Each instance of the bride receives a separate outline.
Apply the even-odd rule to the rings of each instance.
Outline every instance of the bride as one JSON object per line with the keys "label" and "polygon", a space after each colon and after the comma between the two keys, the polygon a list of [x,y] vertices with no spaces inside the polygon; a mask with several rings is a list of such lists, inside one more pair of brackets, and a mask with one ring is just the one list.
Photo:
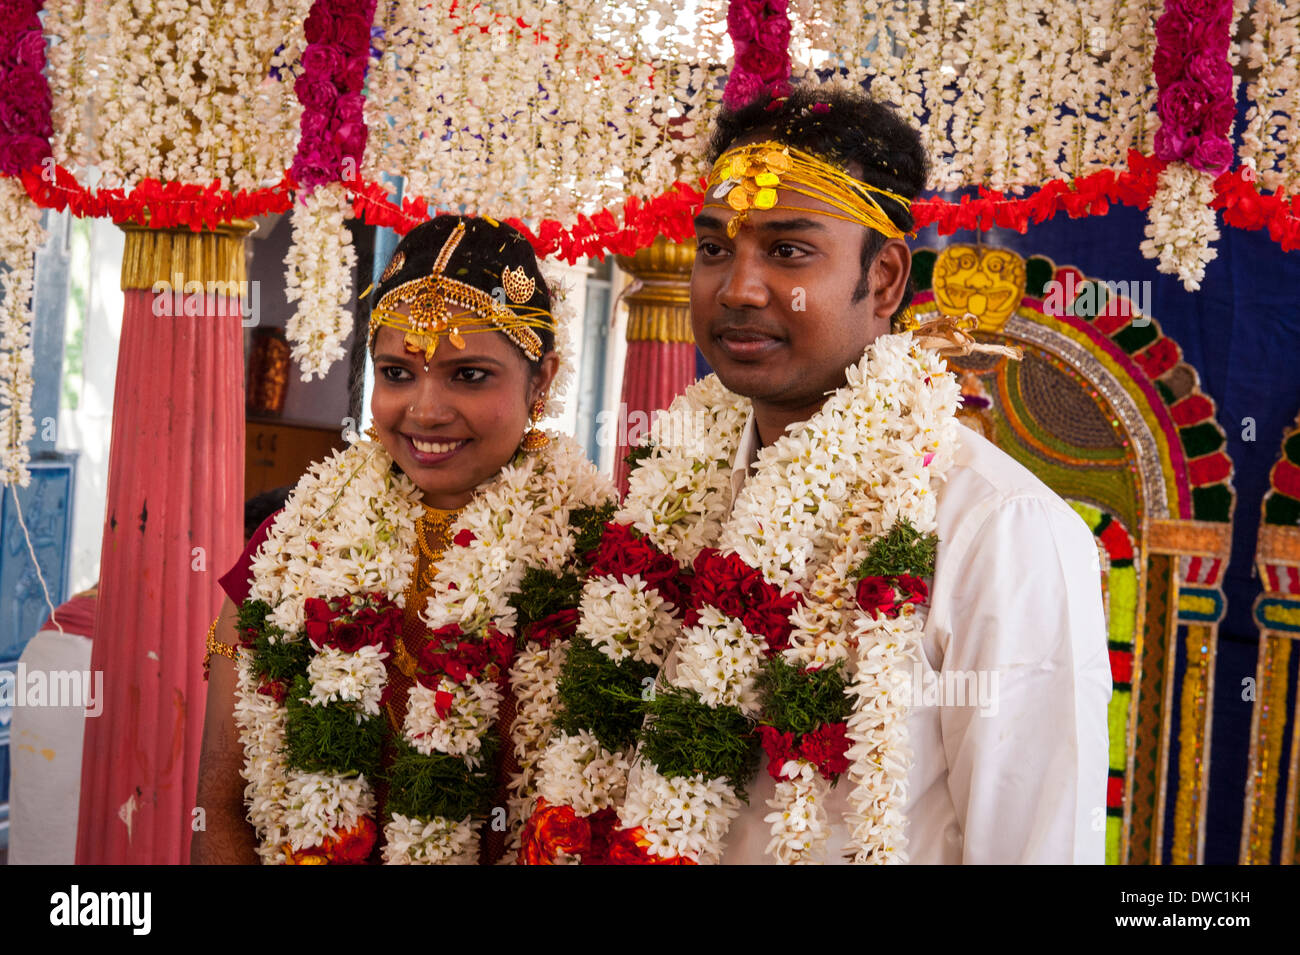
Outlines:
{"label": "bride", "polygon": [[575,624],[585,562],[612,510],[614,491],[572,440],[536,430],[560,364],[551,296],[530,246],[516,230],[487,218],[440,216],[413,229],[399,244],[375,291],[368,335],[375,380],[369,436],[311,468],[222,582],[229,597],[208,635],[209,687],[198,798],[207,826],[193,837],[195,863],[489,863],[517,852],[520,826],[531,810],[536,761],[551,727],[557,674]]}

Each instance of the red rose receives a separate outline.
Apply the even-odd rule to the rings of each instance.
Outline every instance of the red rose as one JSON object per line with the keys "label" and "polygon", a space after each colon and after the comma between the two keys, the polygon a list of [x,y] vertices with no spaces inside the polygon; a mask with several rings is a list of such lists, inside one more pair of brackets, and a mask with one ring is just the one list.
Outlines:
{"label": "red rose", "polygon": [[304,109],[331,114],[339,94],[332,80],[327,77],[309,73],[304,73],[295,80],[295,92]]}
{"label": "red rose", "polygon": [[333,131],[332,138],[341,155],[359,158],[364,152],[368,136],[368,127],[362,122],[340,123]]}
{"label": "red rose", "polygon": [[449,715],[454,699],[453,694],[447,691],[439,690],[435,692],[435,701],[434,699],[435,710],[439,718],[445,720]]}
{"label": "red rose", "polygon": [[761,23],[754,39],[755,43],[764,50],[781,55],[785,55],[788,49],[791,30],[789,20],[782,17],[769,17]]}
{"label": "red rose", "polygon": [[572,637],[576,630],[578,622],[578,609],[567,609],[556,612],[533,623],[529,628],[528,639],[544,647],[549,647],[554,640],[566,640]]}
{"label": "red rose", "polygon": [[770,82],[781,79],[789,73],[789,63],[787,55],[783,52],[774,52],[755,44],[750,46],[744,53],[737,57],[737,63],[743,63],[746,69],[755,73],[766,82]]}
{"label": "red rose", "polygon": [[463,529],[453,537],[453,542],[456,546],[465,547],[477,539],[475,534],[468,529]]}
{"label": "red rose", "polygon": [[895,588],[899,594],[899,598],[902,603],[911,603],[918,606],[923,605],[927,602],[929,594],[928,587],[923,579],[912,575],[902,574],[894,578]]}
{"label": "red rose", "polygon": [[1155,133],[1153,144],[1154,154],[1156,158],[1168,161],[1174,161],[1183,159],[1190,155],[1196,145],[1196,139],[1186,131],[1166,122]]}
{"label": "red rose", "polygon": [[1199,83],[1183,80],[1174,83],[1159,93],[1158,100],[1158,111],[1163,125],[1170,123],[1184,129],[1194,128],[1201,120],[1202,115],[1210,100],[1208,93]]}
{"label": "red rose", "polygon": [[1201,53],[1194,56],[1186,62],[1186,78],[1202,85],[1212,97],[1222,97],[1231,95],[1233,74],[1224,57]]}
{"label": "red rose", "polygon": [[0,173],[15,176],[30,168],[39,165],[52,154],[48,135],[35,135],[27,133],[9,136],[0,136]]}
{"label": "red rose", "polygon": [[752,39],[759,27],[758,11],[752,8],[750,4],[735,0],[728,4],[727,16],[728,32],[733,41],[746,41]]}
{"label": "red rose", "polygon": [[261,695],[265,695],[273,698],[279,704],[283,705],[287,697],[288,689],[288,685],[286,681],[280,680],[269,681],[259,687],[258,692]]}
{"label": "red rose", "polygon": [[370,24],[361,16],[350,14],[337,17],[334,23],[333,39],[345,54],[356,58],[369,50],[370,42]]}
{"label": "red rose", "polygon": [[1231,164],[1235,154],[1233,148],[1227,140],[1217,135],[1208,135],[1200,138],[1191,157],[1188,161],[1195,168],[1218,175],[1225,171]]}
{"label": "red rose", "polygon": [[333,15],[317,6],[309,15],[304,22],[304,36],[309,44],[328,43],[332,35],[332,25]]}
{"label": "red rose", "polygon": [[865,576],[859,582],[856,593],[856,598],[860,607],[869,613],[880,612],[889,617],[897,616],[894,587],[888,578],[877,576]]}
{"label": "red rose", "polygon": [[769,759],[767,768],[770,776],[777,781],[787,778],[782,772],[782,767],[790,760],[796,758],[796,750],[794,736],[791,732],[782,732],[771,726],[763,725],[758,727],[762,746]]}
{"label": "red rose", "polygon": [[302,65],[305,71],[312,74],[318,78],[333,81],[336,73],[341,70],[345,61],[341,52],[333,46],[323,43],[312,43],[306,47],[302,54]]}
{"label": "red rose", "polygon": [[47,82],[38,70],[18,69],[10,72],[0,93],[0,125],[8,132],[14,134],[28,134],[48,137],[52,131],[49,120],[51,100]]}
{"label": "red rose", "polygon": [[345,622],[334,625],[327,642],[345,653],[355,653],[371,642],[365,628],[354,622]]}
{"label": "red rose", "polygon": [[353,57],[344,62],[341,68],[334,76],[335,82],[341,89],[354,93],[359,93],[363,86],[367,67],[367,59],[363,57]]}
{"label": "red rose", "polygon": [[304,609],[305,619],[304,628],[309,639],[318,646],[323,646],[329,631],[329,624],[335,616],[327,601],[316,598],[307,598],[304,603]]}
{"label": "red rose", "polygon": [[817,766],[819,772],[830,781],[850,767],[846,754],[851,745],[847,735],[846,723],[823,724],[813,731],[802,736],[799,745],[799,754],[806,760]]}
{"label": "red rose", "polygon": [[19,66],[32,71],[42,71],[45,65],[45,40],[40,27],[26,31],[18,36],[11,51],[11,55]]}

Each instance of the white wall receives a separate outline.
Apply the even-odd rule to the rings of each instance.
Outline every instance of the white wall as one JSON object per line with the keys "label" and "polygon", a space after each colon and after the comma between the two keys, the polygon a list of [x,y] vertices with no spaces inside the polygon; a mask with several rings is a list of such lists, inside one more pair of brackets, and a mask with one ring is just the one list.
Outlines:
{"label": "white wall", "polygon": [[74,236],[70,266],[70,281],[82,283],[86,290],[86,314],[78,318],[70,299],[66,329],[69,335],[78,321],[84,322],[83,363],[84,382],[79,386],[80,400],[77,411],[70,411],[62,401],[60,405],[57,448],[61,451],[79,451],[74,492],[70,592],[75,593],[94,585],[98,579],[102,531],[105,513],[113,401],[124,302],[120,286],[124,233],[116,226],[100,219],[91,223],[89,248]]}

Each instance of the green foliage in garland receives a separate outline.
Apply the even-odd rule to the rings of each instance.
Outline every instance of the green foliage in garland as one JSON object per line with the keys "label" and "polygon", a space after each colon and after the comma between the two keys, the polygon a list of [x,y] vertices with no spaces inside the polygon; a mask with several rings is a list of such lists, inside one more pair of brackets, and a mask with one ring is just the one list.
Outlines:
{"label": "green foliage in garland", "polygon": [[358,723],[355,709],[346,705],[313,706],[303,700],[310,697],[310,683],[304,674],[294,679],[285,704],[287,712],[286,733],[286,753],[288,766],[306,772],[348,775],[364,774],[372,777],[379,768],[385,721],[381,716],[365,717]]}
{"label": "green foliage in garland", "polygon": [[872,542],[867,555],[853,575],[859,579],[869,576],[885,576],[908,574],[920,577],[930,576],[934,573],[935,561],[938,539],[935,534],[921,534],[908,519],[902,519],[895,524],[886,535]]}
{"label": "green foliage in garland", "polygon": [[574,530],[575,543],[573,551],[576,560],[580,560],[589,552],[595,550],[599,544],[605,525],[612,520],[616,510],[615,504],[611,502],[597,507],[586,507],[573,510],[570,514],[569,523]]}
{"label": "green foliage in garland", "polygon": [[763,705],[763,722],[783,732],[790,732],[799,736],[817,729],[822,723],[837,723],[846,721],[852,710],[852,701],[845,694],[844,666],[842,662],[817,671],[806,671],[790,664],[779,656],[774,656],[766,665],[755,682]]}
{"label": "green foliage in garland", "polygon": [[441,816],[458,821],[470,815],[481,816],[487,812],[495,782],[492,771],[499,742],[495,731],[489,731],[482,739],[477,768],[471,770],[463,757],[439,753],[424,755],[403,740],[397,741],[394,761],[387,774],[390,787],[387,806],[388,813],[421,818]]}
{"label": "green foliage in garland", "polygon": [[577,608],[580,600],[583,582],[580,575],[572,571],[557,573],[539,567],[531,566],[526,570],[517,592],[510,595],[508,602],[517,612],[516,633],[520,641],[524,640],[529,625],[560,610]]}
{"label": "green foliage in garland", "polygon": [[708,779],[725,778],[739,798],[747,802],[746,788],[759,764],[759,740],[749,720],[734,706],[711,707],[703,703],[695,692],[673,687],[660,689],[647,705],[649,718],[642,739],[642,756],[657,767],[660,774],[666,776],[691,776],[702,773]]}
{"label": "green foliage in garland", "polygon": [[631,448],[624,459],[629,469],[629,475],[636,470],[642,461],[652,456],[655,450],[655,445],[652,443],[647,443],[643,445]]}
{"label": "green foliage in garland", "polygon": [[585,729],[592,733],[605,749],[614,752],[631,745],[642,725],[646,697],[657,668],[649,664],[627,658],[619,665],[584,638],[576,637],[570,641],[567,659],[559,680],[556,727],[571,735]]}
{"label": "green foliage in garland", "polygon": [[305,676],[312,649],[305,639],[286,641],[284,630],[265,621],[272,608],[263,600],[245,600],[239,608],[236,627],[241,639],[246,630],[256,631],[252,651],[251,671],[260,683],[279,681],[290,683],[300,676]]}

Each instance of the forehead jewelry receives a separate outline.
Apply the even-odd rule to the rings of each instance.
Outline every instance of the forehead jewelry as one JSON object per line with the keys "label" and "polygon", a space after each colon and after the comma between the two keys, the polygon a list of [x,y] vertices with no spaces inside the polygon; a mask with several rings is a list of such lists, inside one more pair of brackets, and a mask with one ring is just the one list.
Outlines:
{"label": "forehead jewelry", "polygon": [[[553,328],[554,318],[548,310],[518,303],[510,308],[482,290],[446,275],[447,265],[467,231],[464,222],[458,222],[437,256],[430,274],[401,284],[385,293],[371,313],[369,336],[371,341],[380,325],[393,326],[404,333],[404,346],[408,352],[423,353],[427,363],[432,357],[444,332],[454,348],[465,348],[464,333],[498,330],[506,334],[534,363],[541,358],[543,343],[535,328]],[[535,281],[521,268],[513,272],[507,268],[503,274],[503,285],[507,280],[514,295],[521,295],[530,282],[535,291]],[[453,323],[453,315],[458,311],[468,311],[478,318]],[[405,315],[395,309],[404,304],[409,312]],[[396,274],[391,263],[385,273]]]}
{"label": "forehead jewelry", "polygon": [[834,212],[782,203],[780,208],[812,213],[854,222],[892,238],[901,238],[906,234],[894,224],[872,194],[882,195],[910,210],[911,202],[905,197],[854,178],[841,169],[814,155],[774,141],[767,141],[733,148],[719,157],[710,174],[706,206],[729,209],[733,213],[727,224],[727,237],[734,238],[752,209],[765,210],[778,206],[778,189],[823,201],[840,212]]}

